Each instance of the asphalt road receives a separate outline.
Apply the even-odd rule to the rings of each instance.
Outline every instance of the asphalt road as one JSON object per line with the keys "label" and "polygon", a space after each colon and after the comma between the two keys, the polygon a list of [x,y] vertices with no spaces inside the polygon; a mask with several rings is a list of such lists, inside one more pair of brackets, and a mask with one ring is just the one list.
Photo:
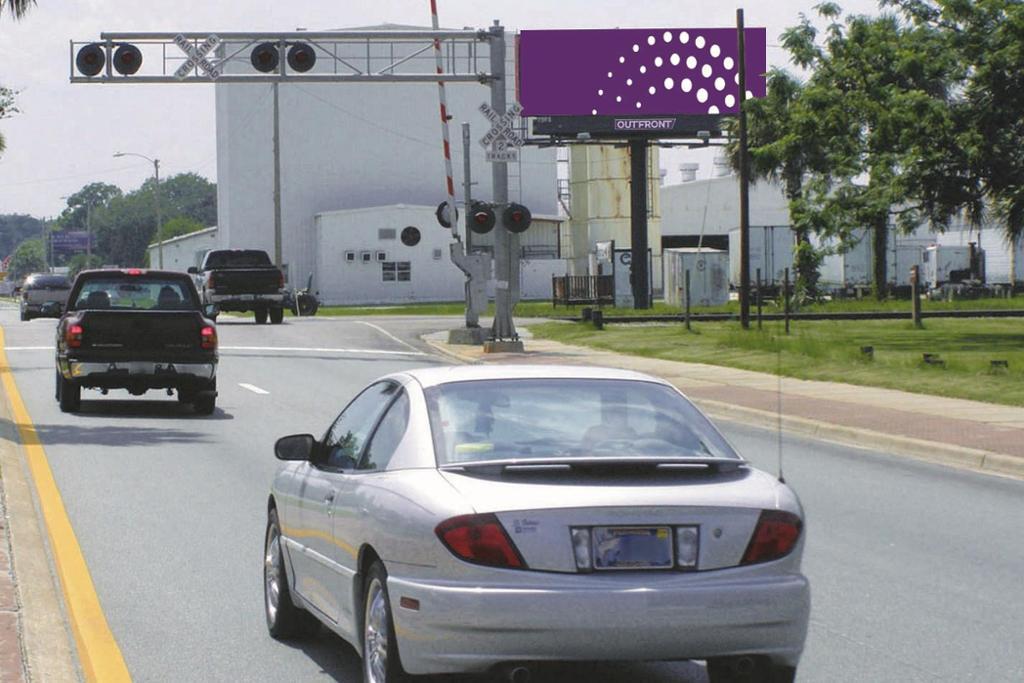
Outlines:
{"label": "asphalt road", "polygon": [[[84,393],[81,414],[62,415],[53,398],[52,321],[19,322],[13,309],[0,310],[10,360],[22,396],[38,430],[110,625],[136,681],[359,680],[359,660],[349,645],[326,633],[305,644],[281,644],[267,636],[262,611],[262,547],[268,487],[277,465],[271,450],[275,438],[288,433],[321,432],[352,395],[370,380],[386,372],[445,361],[427,354],[414,335],[450,324],[446,320],[346,319],[288,319],[283,326],[256,326],[247,320],[222,319],[218,409],[211,418],[199,418],[168,396]],[[968,473],[816,441],[784,438],[786,478],[802,496],[809,518],[805,569],[813,584],[811,633],[799,677],[800,681],[1024,681],[1024,543],[1024,482]],[[679,663],[557,667],[540,675],[543,681],[704,682],[702,666]],[[724,423],[724,431],[747,457],[766,469],[775,469],[779,435]]]}

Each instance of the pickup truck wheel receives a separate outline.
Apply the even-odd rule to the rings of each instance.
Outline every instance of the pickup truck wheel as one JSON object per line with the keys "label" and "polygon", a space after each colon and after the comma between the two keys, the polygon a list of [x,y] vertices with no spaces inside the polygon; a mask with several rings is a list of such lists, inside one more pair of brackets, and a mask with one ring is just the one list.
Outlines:
{"label": "pickup truck wheel", "polygon": [[269,311],[269,319],[272,324],[282,324],[284,316],[284,312],[283,308],[270,308]]}
{"label": "pickup truck wheel", "polygon": [[268,316],[268,310],[265,308],[259,308],[254,311],[255,323],[258,324],[266,324]]}
{"label": "pickup truck wheel", "polygon": [[193,402],[193,407],[196,413],[202,415],[212,415],[215,409],[216,395],[212,393],[203,393],[194,397]]}
{"label": "pickup truck wheel", "polygon": [[194,402],[196,395],[194,391],[182,389],[178,389],[177,394],[177,398],[179,403],[186,404]]}
{"label": "pickup truck wheel", "polygon": [[80,410],[81,398],[81,388],[77,383],[69,381],[58,375],[58,399],[61,411],[67,413],[76,412]]}

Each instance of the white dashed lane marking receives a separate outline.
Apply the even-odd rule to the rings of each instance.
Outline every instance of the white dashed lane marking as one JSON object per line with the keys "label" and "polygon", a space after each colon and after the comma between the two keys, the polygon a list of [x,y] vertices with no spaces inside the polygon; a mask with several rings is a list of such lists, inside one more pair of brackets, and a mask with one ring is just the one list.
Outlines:
{"label": "white dashed lane marking", "polygon": [[246,383],[238,383],[240,387],[256,394],[263,395],[268,395],[270,392],[263,389],[254,385]]}

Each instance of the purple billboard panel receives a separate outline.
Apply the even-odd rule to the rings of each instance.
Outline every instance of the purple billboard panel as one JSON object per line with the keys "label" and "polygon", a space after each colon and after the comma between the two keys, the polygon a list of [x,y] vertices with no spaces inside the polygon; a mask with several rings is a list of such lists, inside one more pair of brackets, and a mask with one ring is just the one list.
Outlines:
{"label": "purple billboard panel", "polygon": [[[623,116],[725,114],[738,112],[738,50],[736,29],[661,29],[526,30],[521,33],[518,52],[518,88],[524,116],[580,116],[584,115]],[[747,97],[764,97],[766,90],[766,28],[750,28],[745,30]]]}
{"label": "purple billboard panel", "polygon": [[52,248],[55,253],[74,253],[87,251],[89,247],[90,237],[89,233],[82,231],[57,231],[50,233],[50,237]]}

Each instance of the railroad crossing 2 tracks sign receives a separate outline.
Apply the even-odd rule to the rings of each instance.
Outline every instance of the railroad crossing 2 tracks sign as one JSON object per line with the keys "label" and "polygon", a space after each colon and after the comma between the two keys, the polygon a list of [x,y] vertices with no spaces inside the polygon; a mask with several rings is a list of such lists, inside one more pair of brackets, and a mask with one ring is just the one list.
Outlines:
{"label": "railroad crossing 2 tracks sign", "polygon": [[493,125],[486,135],[480,140],[480,144],[486,149],[486,161],[494,163],[518,162],[519,158],[519,149],[525,142],[513,127],[513,122],[522,112],[522,106],[516,102],[503,116],[485,103],[478,108]]}
{"label": "railroad crossing 2 tracks sign", "polygon": [[187,78],[192,71],[197,68],[212,80],[216,80],[222,73],[220,66],[213,63],[207,57],[222,41],[215,33],[197,46],[183,35],[179,33],[174,40],[175,44],[189,57],[177,70],[175,76],[180,80]]}

